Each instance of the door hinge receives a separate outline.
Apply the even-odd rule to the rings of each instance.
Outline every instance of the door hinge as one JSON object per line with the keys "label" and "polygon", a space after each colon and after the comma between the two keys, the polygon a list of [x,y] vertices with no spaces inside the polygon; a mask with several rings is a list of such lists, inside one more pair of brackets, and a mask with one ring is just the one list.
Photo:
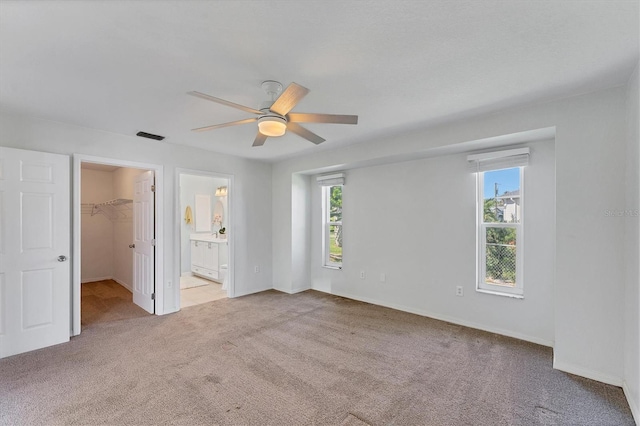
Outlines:
{"label": "door hinge", "polygon": [[151,299],[154,300],[155,300],[155,293],[152,293],[151,295]]}
{"label": "door hinge", "polygon": [[156,245],[156,239],[152,239],[151,241],[151,245],[154,246]]}
{"label": "door hinge", "polygon": [[151,191],[154,192],[155,192],[156,188],[155,184],[153,185],[151,185]]}

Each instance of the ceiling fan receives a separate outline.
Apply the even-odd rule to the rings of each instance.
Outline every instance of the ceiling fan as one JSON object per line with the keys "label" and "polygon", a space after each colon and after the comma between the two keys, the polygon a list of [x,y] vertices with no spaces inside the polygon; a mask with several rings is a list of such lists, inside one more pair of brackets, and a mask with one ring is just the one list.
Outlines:
{"label": "ceiling fan", "polygon": [[191,95],[258,115],[256,117],[225,123],[196,128],[191,130],[200,132],[224,127],[257,122],[258,126],[258,132],[253,144],[254,147],[263,145],[268,137],[275,137],[282,136],[288,130],[316,144],[324,142],[323,138],[305,128],[297,123],[324,123],[347,124],[357,124],[358,115],[343,115],[308,113],[296,113],[290,112],[300,100],[309,93],[309,89],[293,82],[282,92],[282,83],[269,80],[262,83],[262,87],[272,99],[264,103],[260,109],[251,108],[195,91],[187,92]]}

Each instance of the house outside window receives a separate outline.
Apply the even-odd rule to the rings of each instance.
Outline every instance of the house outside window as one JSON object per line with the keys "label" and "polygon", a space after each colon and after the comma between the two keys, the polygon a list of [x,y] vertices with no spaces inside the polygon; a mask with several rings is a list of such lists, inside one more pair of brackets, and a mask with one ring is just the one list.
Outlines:
{"label": "house outside window", "polygon": [[515,167],[513,168],[478,172],[478,240],[479,244],[478,273],[477,290],[486,291],[517,296],[523,296],[523,187],[524,167]]}

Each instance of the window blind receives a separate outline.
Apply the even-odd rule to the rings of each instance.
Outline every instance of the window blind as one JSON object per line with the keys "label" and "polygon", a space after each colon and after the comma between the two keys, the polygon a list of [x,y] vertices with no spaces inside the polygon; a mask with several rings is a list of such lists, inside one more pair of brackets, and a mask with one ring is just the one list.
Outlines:
{"label": "window blind", "polygon": [[332,173],[334,174],[322,175],[317,177],[317,183],[321,186],[326,186],[345,185],[345,173]]}
{"label": "window blind", "polygon": [[480,153],[468,155],[467,160],[469,163],[469,168],[471,172],[482,172],[490,170],[495,170],[526,166],[529,164],[529,158],[530,152],[529,148],[518,148],[520,149],[515,149]]}

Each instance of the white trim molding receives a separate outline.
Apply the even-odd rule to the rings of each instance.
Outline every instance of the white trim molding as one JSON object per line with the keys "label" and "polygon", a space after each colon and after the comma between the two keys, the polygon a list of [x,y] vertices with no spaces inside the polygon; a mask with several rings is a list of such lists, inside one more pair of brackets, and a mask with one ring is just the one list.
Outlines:
{"label": "white trim molding", "polygon": [[130,292],[133,293],[133,286],[121,280],[114,277],[113,276],[112,280],[116,282],[122,286]]}
{"label": "white trim molding", "polygon": [[[181,168],[179,167],[174,169],[174,197],[173,204],[175,217],[180,218],[182,215],[180,204],[180,179],[181,175],[189,175],[223,179],[227,179],[227,217],[226,221],[227,225],[228,243],[228,260],[227,279],[228,283],[227,298],[233,298],[245,295],[251,293],[237,293],[235,286],[235,219],[235,190],[234,175],[225,173],[210,171]],[[176,220],[173,227],[174,239],[178,246],[174,251],[174,273],[173,280],[175,284],[173,287],[175,304],[177,305],[170,309],[172,313],[180,310],[180,277],[185,276],[194,275],[190,272],[186,273],[181,273],[181,222]]]}
{"label": "white trim molding", "polygon": [[628,386],[626,381],[623,381],[622,388],[626,398],[631,410],[632,414],[637,425],[640,425],[640,410],[639,401],[633,399],[633,395]]}
{"label": "white trim molding", "polygon": [[125,282],[112,276],[108,276],[106,277],[99,277],[89,278],[82,280],[81,284],[84,284],[109,280],[113,280],[114,281],[132,293],[132,285]]}
{"label": "white trim molding", "polygon": [[599,372],[586,368],[569,363],[557,360],[554,353],[553,368],[561,371],[597,381],[615,386],[622,387],[622,382],[621,378]]}
{"label": "white trim molding", "polygon": [[156,241],[155,252],[155,296],[154,309],[156,315],[162,315],[167,313],[164,308],[164,287],[165,283],[164,274],[164,246],[165,242],[164,233],[164,216],[165,206],[164,193],[165,189],[164,180],[164,166],[105,157],[100,157],[74,153],[73,158],[73,167],[72,171],[73,181],[73,204],[72,215],[73,219],[72,236],[73,255],[72,262],[72,295],[71,312],[72,320],[70,333],[72,336],[79,335],[81,331],[80,313],[81,305],[80,287],[81,283],[81,202],[80,195],[81,163],[87,162],[154,171],[156,189],[155,194],[155,237]]}
{"label": "white trim molding", "polygon": [[331,292],[318,289],[313,290],[333,295],[389,308],[418,315],[454,324],[513,338],[553,348],[555,343],[552,341],[531,336],[494,327],[484,325],[436,313],[429,312],[425,310],[413,308],[398,304],[384,302],[371,298],[355,296],[347,293],[331,291]]}
{"label": "white trim molding", "polygon": [[111,276],[106,276],[104,277],[96,277],[86,278],[81,281],[81,284],[96,282],[108,280],[110,280],[114,278]]}

